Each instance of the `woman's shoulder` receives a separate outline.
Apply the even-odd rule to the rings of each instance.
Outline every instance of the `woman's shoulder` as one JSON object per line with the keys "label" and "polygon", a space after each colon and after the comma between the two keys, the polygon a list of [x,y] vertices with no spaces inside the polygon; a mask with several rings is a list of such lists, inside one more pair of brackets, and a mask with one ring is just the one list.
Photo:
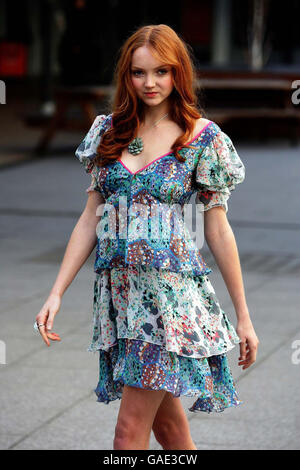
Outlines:
{"label": "woman's shoulder", "polygon": [[112,114],[101,114],[97,115],[94,122],[98,125],[102,125],[102,126],[106,124],[110,124],[112,120]]}
{"label": "woman's shoulder", "polygon": [[213,122],[208,119],[202,117],[197,119],[196,118],[195,130],[198,129],[198,133],[201,129],[201,128],[206,127],[204,126],[211,122]]}
{"label": "woman's shoulder", "polygon": [[199,135],[206,127],[210,125],[215,126],[217,125],[212,121],[206,118],[202,118],[202,117],[196,120],[192,139]]}

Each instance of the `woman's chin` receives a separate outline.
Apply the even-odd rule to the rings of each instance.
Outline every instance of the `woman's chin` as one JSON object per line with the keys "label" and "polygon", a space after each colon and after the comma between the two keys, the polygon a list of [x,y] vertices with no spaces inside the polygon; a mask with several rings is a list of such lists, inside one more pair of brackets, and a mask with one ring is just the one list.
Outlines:
{"label": "woman's chin", "polygon": [[158,97],[154,98],[150,98],[146,99],[144,98],[141,100],[145,103],[144,104],[150,107],[156,106],[159,105],[165,101],[165,99],[162,99]]}

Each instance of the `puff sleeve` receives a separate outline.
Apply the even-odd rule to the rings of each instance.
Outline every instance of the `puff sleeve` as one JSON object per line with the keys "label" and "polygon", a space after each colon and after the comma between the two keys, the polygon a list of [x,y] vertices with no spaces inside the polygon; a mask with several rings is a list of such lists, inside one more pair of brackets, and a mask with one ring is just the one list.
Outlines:
{"label": "puff sleeve", "polygon": [[219,128],[218,132],[211,141],[200,154],[196,169],[196,185],[197,189],[196,202],[198,210],[202,211],[206,211],[216,206],[222,206],[227,214],[228,208],[227,202],[236,185],[244,181],[245,175],[245,168],[230,138]]}
{"label": "puff sleeve", "polygon": [[98,185],[98,173],[99,169],[94,162],[94,158],[96,157],[97,153],[97,148],[100,142],[101,136],[104,131],[104,123],[107,116],[105,115],[98,115],[95,119],[91,127],[83,140],[78,147],[75,152],[76,157],[84,167],[85,171],[91,175],[91,181],[90,185],[86,190],[86,192],[94,191],[95,190],[101,193],[100,189]]}

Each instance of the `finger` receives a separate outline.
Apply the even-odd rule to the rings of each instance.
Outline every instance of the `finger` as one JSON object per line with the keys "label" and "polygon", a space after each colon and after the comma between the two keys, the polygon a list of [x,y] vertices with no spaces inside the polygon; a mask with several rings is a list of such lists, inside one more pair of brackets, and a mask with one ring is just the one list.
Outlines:
{"label": "finger", "polygon": [[50,346],[50,343],[47,336],[46,332],[45,325],[41,325],[39,328],[39,331],[44,341],[47,345],[48,346]]}
{"label": "finger", "polygon": [[254,351],[250,351],[245,355],[244,359],[239,358],[241,362],[244,361],[248,362],[248,361],[256,358],[255,351],[253,352]]}
{"label": "finger", "polygon": [[243,361],[238,364],[238,365],[242,367],[243,370],[249,367],[251,365],[247,362],[249,361]]}
{"label": "finger", "polygon": [[59,337],[59,335],[55,333],[47,331],[47,334],[48,336]]}
{"label": "finger", "polygon": [[239,359],[239,365],[248,363],[250,359],[250,357],[248,356],[243,359]]}
{"label": "finger", "polygon": [[46,325],[46,334],[48,335],[52,335],[56,337],[59,337],[59,335],[53,331],[50,331],[47,327]]}
{"label": "finger", "polygon": [[48,333],[56,336],[60,336],[58,334],[50,330],[46,327],[46,331],[47,335]]}
{"label": "finger", "polygon": [[257,352],[257,347],[254,343],[250,342],[249,343],[249,349],[248,354],[250,357],[254,357],[255,359]]}
{"label": "finger", "polygon": [[245,369],[247,368],[256,361],[256,355],[250,354],[249,355],[245,360],[241,360],[238,364],[240,366],[244,366],[241,368]]}
{"label": "finger", "polygon": [[55,315],[54,312],[50,312],[48,317],[47,324],[46,326],[47,330],[51,330],[53,326],[53,323]]}
{"label": "finger", "polygon": [[56,336],[60,336],[56,333],[51,331],[48,331],[46,328],[46,333],[50,335]]}
{"label": "finger", "polygon": [[237,364],[240,366],[245,365],[249,362],[245,360],[246,361],[241,361]]}
{"label": "finger", "polygon": [[[251,351],[251,346],[247,343],[246,342],[244,354],[244,358],[248,357],[248,356]],[[242,354],[240,354],[239,359],[242,359]]]}
{"label": "finger", "polygon": [[246,355],[246,342],[244,341],[243,340],[240,344],[240,355],[239,359],[244,359]]}
{"label": "finger", "polygon": [[36,317],[36,321],[39,326],[41,324],[46,325],[48,317],[49,314],[48,309],[44,309],[46,310],[42,310]]}
{"label": "finger", "polygon": [[252,362],[255,362],[256,360],[256,350],[251,350],[249,354],[249,356],[248,360]]}
{"label": "finger", "polygon": [[243,370],[249,368],[252,364],[252,362],[250,362],[250,363],[243,366],[242,368]]}
{"label": "finger", "polygon": [[[248,351],[245,356],[244,359],[248,360],[250,356],[250,351]],[[241,359],[240,357],[239,359]]]}
{"label": "finger", "polygon": [[61,341],[61,338],[59,337],[60,336],[52,333],[47,332],[47,337],[51,339],[52,340],[57,341]]}

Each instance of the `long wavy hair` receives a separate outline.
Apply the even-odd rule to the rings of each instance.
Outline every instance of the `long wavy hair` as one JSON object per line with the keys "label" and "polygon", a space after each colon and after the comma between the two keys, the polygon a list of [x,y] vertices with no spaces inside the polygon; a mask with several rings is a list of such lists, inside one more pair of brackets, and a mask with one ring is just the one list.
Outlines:
{"label": "long wavy hair", "polygon": [[196,75],[191,48],[176,33],[172,28],[165,24],[141,26],[126,40],[119,52],[119,58],[114,73],[113,81],[115,86],[115,93],[112,105],[112,125],[103,135],[97,150],[97,156],[94,161],[98,166],[102,166],[119,158],[122,152],[137,135],[144,116],[144,109],[143,102],[137,96],[131,80],[131,62],[134,51],[139,47],[147,46],[155,58],[159,59],[163,64],[171,66],[173,82],[173,89],[169,97],[171,106],[169,112],[170,118],[174,121],[184,130],[183,134],[176,139],[171,150],[180,162],[184,162],[185,158],[177,152],[184,147],[193,147],[184,144],[188,142],[195,127],[196,119],[201,118],[202,115],[197,105],[196,84]]}

